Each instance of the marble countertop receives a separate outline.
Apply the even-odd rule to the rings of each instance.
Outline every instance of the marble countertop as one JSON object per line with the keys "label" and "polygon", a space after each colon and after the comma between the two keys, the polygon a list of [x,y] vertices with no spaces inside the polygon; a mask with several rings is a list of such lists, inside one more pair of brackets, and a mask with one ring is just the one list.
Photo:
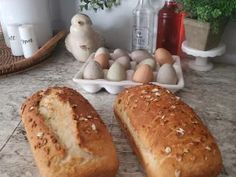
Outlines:
{"label": "marble countertop", "polygon": [[[63,47],[59,47],[52,57],[31,69],[20,73],[0,77],[0,170],[0,177],[37,177],[38,173],[25,134],[25,132],[19,117],[19,110],[23,101],[34,92],[50,86],[67,86],[75,88],[83,94],[91,103],[96,109],[108,126],[112,134],[117,147],[120,161],[120,167],[118,177],[144,177],[141,169],[126,140],[120,130],[114,118],[113,112],[111,110],[115,95],[110,95],[104,91],[97,94],[87,94],[73,83],[72,78],[82,65],[75,60],[65,51]],[[220,177],[235,177],[236,175],[236,90],[236,66],[220,64],[216,64],[214,70],[207,72],[196,72],[186,69],[184,71],[186,87],[176,94],[192,107],[203,120],[217,140],[219,146],[223,156],[224,168]]]}

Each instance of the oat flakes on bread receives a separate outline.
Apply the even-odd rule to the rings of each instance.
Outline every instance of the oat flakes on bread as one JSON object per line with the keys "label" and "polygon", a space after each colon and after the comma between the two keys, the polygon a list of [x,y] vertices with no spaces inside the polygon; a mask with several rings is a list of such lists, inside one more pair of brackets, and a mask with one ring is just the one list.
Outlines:
{"label": "oat flakes on bread", "polygon": [[221,154],[215,140],[207,128],[195,112],[179,98],[166,89],[153,85],[143,85],[127,89],[121,92],[116,98],[114,106],[114,112],[118,121],[130,142],[131,146],[138,157],[148,177],[216,177],[220,172],[222,168],[222,161]]}
{"label": "oat flakes on bread", "polygon": [[105,125],[96,111],[86,99],[76,91],[69,88],[52,87],[44,91],[39,91],[26,100],[26,102],[22,105],[21,116],[34,157],[40,173],[41,177],[115,177],[118,169],[118,160],[112,138]]}

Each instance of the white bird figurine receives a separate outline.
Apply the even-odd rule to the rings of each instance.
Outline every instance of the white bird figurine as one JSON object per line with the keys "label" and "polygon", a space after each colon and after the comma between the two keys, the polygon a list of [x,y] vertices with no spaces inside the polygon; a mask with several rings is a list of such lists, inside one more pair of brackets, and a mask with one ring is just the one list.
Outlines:
{"label": "white bird figurine", "polygon": [[70,32],[66,38],[65,40],[65,44],[68,51],[73,54],[74,57],[78,60],[82,62],[85,62],[88,58],[90,54],[96,51],[99,47],[103,46],[104,43],[102,37],[93,29],[91,20],[87,15],[83,14],[77,14],[72,18],[71,23]]}

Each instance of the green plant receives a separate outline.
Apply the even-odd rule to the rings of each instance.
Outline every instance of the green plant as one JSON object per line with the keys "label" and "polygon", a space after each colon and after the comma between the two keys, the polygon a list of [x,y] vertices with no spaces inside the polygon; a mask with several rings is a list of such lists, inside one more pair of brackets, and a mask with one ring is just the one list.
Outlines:
{"label": "green plant", "polygon": [[95,11],[99,10],[97,9],[103,9],[101,10],[106,9],[104,8],[110,9],[114,6],[116,6],[120,4],[120,0],[80,0],[80,8],[82,12],[84,9],[87,10],[91,8]]}
{"label": "green plant", "polygon": [[182,6],[182,10],[186,12],[188,16],[188,17],[204,22],[209,22],[212,26],[211,30],[212,28],[213,33],[217,33],[220,32],[220,26],[225,23],[231,18],[236,18],[235,13],[236,15],[236,0],[177,0]]}

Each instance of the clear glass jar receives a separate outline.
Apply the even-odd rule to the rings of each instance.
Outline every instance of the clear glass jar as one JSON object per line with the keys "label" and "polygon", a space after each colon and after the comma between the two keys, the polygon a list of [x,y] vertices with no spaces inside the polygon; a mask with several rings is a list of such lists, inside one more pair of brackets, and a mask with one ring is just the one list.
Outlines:
{"label": "clear glass jar", "polygon": [[155,11],[150,1],[151,0],[139,0],[139,1],[136,7],[133,11],[133,18],[132,37],[132,50],[143,49],[144,49],[152,53],[153,51],[154,53],[153,41],[154,43],[154,29]]}

